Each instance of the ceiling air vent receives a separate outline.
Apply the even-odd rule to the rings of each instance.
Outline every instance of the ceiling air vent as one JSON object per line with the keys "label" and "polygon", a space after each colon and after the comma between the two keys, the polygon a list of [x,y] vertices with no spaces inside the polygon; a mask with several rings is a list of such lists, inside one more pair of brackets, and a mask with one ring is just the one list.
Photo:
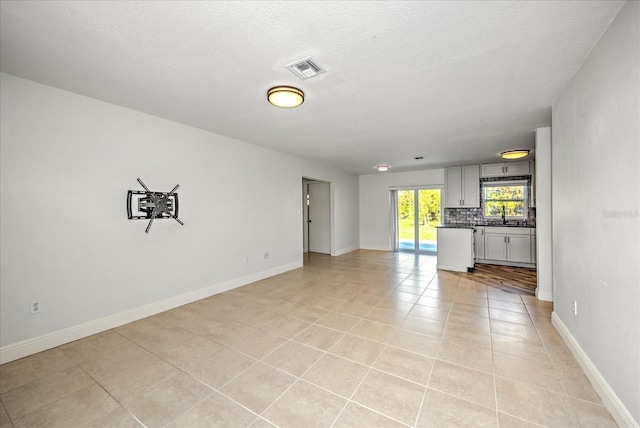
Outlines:
{"label": "ceiling air vent", "polygon": [[308,79],[322,73],[327,72],[313,57],[307,57],[302,59],[285,66],[288,69],[302,80]]}

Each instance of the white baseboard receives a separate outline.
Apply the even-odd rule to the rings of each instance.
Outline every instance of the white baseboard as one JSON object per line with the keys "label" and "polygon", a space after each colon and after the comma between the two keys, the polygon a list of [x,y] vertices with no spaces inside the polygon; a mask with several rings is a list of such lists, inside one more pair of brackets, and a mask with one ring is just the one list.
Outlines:
{"label": "white baseboard", "polygon": [[543,291],[539,285],[536,289],[536,297],[538,300],[545,301],[553,301],[553,295],[551,291]]}
{"label": "white baseboard", "polygon": [[393,251],[387,246],[380,246],[372,245],[370,246],[361,246],[360,249],[365,250],[384,251],[388,252]]}
{"label": "white baseboard", "polygon": [[552,323],[572,353],[590,381],[592,385],[602,400],[604,404],[620,427],[639,428],[638,421],[635,420],[620,400],[577,341],[554,311],[552,314]]}
{"label": "white baseboard", "polygon": [[470,268],[463,266],[445,265],[441,264],[437,264],[436,267],[437,270],[442,270],[460,272],[468,272]]}
{"label": "white baseboard", "polygon": [[354,247],[343,248],[345,249],[336,250],[336,252],[331,256],[339,256],[355,251],[359,250],[361,248],[358,246],[352,246]]}
{"label": "white baseboard", "polygon": [[41,336],[5,346],[0,349],[0,364],[2,364],[40,352],[132,322],[190,303],[261,280],[273,276],[304,266],[301,260],[295,262],[234,279],[177,296],[98,319]]}

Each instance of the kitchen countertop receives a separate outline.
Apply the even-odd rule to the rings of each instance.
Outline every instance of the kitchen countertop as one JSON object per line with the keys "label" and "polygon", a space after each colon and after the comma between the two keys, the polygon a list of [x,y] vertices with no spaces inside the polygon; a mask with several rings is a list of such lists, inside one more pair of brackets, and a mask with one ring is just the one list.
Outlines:
{"label": "kitchen countertop", "polygon": [[436,226],[442,228],[468,228],[473,229],[476,227],[504,227],[527,228],[536,228],[536,225],[526,224],[527,225],[521,224],[516,224],[510,223],[504,224],[500,223],[496,224],[465,224],[459,223],[461,224],[443,224]]}

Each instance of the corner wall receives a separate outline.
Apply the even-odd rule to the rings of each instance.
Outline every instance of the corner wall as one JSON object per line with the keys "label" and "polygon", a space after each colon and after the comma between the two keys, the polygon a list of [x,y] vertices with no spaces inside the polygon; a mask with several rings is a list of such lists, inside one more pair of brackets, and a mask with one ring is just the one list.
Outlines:
{"label": "corner wall", "polygon": [[[623,7],[552,108],[552,166],[554,321],[574,345],[574,353],[583,356],[582,367],[593,367],[587,373],[600,391],[606,391],[603,399],[621,426],[638,426],[640,419],[640,232],[639,224],[640,194],[640,112],[639,104],[640,83],[640,3],[630,0]],[[573,312],[573,300],[577,301],[577,316]]]}
{"label": "corner wall", "polygon": [[[329,167],[82,96],[1,73],[0,78],[0,194],[0,267],[0,362],[4,362],[108,328],[294,268],[302,266],[302,176],[310,176],[331,182],[334,189],[334,247],[339,254],[358,248],[358,177]],[[172,220],[155,220],[149,234],[144,233],[147,221],[128,221],[125,202],[127,190],[142,189],[135,179],[140,177],[151,190],[169,191],[179,183],[180,215],[184,227]],[[29,315],[29,301],[41,302],[42,313]],[[269,260],[262,257],[269,250]]]}

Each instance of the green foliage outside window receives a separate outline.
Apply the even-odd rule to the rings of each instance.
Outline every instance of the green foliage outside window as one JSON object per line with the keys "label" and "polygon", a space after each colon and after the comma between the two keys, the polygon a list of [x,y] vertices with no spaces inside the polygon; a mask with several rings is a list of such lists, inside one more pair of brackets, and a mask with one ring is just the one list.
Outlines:
{"label": "green foliage outside window", "polygon": [[522,182],[504,183],[497,182],[493,183],[483,183],[484,217],[501,217],[504,209],[505,217],[512,218],[526,218],[526,182]]}

